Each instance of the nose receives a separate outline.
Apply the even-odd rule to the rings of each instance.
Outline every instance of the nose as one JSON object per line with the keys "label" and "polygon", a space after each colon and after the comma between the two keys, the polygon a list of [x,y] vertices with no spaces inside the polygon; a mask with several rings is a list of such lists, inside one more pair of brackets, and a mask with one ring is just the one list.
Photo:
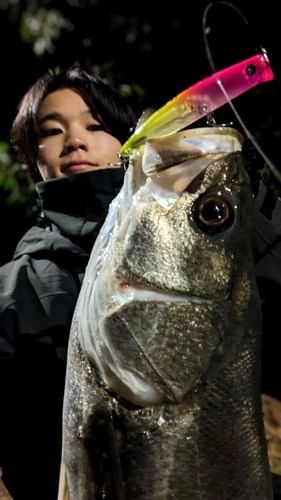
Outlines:
{"label": "nose", "polygon": [[77,132],[73,131],[67,135],[64,145],[64,152],[67,153],[80,149],[85,151],[88,150],[88,145],[86,139],[84,138],[82,133],[78,134]]}

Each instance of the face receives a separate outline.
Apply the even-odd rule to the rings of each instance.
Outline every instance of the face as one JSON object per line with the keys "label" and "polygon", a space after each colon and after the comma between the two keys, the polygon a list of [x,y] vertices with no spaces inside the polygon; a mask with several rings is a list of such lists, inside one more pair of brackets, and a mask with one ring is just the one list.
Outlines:
{"label": "face", "polygon": [[119,160],[117,154],[121,147],[121,143],[107,132],[99,121],[98,116],[93,115],[84,101],[77,93],[69,89],[60,89],[46,96],[41,105],[38,118],[39,122],[40,135],[37,164],[43,180],[47,180],[59,177],[63,177],[78,173],[83,173],[94,170],[109,168],[108,163],[117,164]]}

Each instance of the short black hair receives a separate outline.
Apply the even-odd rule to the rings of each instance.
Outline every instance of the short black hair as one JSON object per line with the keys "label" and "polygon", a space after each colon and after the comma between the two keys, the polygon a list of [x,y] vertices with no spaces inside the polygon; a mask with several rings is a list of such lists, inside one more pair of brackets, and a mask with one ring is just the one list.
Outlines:
{"label": "short black hair", "polygon": [[11,141],[22,160],[28,167],[34,182],[42,181],[42,178],[36,163],[40,134],[38,124],[38,113],[43,100],[48,94],[60,89],[68,88],[80,95],[91,111],[99,117],[106,130],[123,144],[131,134],[136,124],[137,119],[135,114],[132,109],[122,96],[116,92],[99,78],[92,75],[84,69],[82,67],[79,62],[77,62],[67,69],[60,71],[58,75],[51,72],[47,72],[35,82],[23,97],[18,107],[17,113],[12,125],[11,132]]}

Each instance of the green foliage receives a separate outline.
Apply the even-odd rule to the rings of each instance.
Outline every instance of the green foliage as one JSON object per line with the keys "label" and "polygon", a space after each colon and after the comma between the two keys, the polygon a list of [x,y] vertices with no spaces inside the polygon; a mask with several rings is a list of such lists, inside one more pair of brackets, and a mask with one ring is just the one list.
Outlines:
{"label": "green foliage", "polygon": [[281,198],[281,186],[272,173],[270,169],[267,165],[263,165],[265,166],[259,170],[258,170],[261,180],[271,188],[276,196],[280,198]]}
{"label": "green foliage", "polygon": [[30,2],[22,14],[19,31],[22,41],[31,45],[34,52],[39,57],[43,56],[46,52],[51,53],[55,51],[54,41],[59,39],[62,30],[65,29],[72,30],[73,26],[67,18],[65,18],[62,12],[53,8],[49,9],[45,7],[38,7],[37,2]]}
{"label": "green foliage", "polygon": [[34,215],[34,213],[39,212],[39,207],[34,183],[30,176],[26,166],[19,161],[9,142],[5,141],[0,141],[0,189],[4,190],[6,202],[9,205],[21,205],[25,211],[27,219]]}
{"label": "green foliage", "polygon": [[64,13],[51,5],[49,1],[31,0],[22,1],[20,0],[0,0],[0,10],[9,9],[9,19],[11,24],[17,24],[19,33],[22,41],[30,46],[36,55],[40,57],[47,53],[53,53],[55,50],[55,41],[59,39],[63,30],[73,31],[74,27]]}
{"label": "green foliage", "polygon": [[[269,187],[273,190],[274,194],[280,198],[281,198],[281,186],[280,182],[276,178],[267,164],[266,164],[264,159],[259,153],[255,147],[246,135],[244,138],[243,150],[242,148],[245,160],[245,165],[251,179],[252,183],[261,180]],[[266,149],[266,142],[269,138],[263,136],[259,133],[256,133],[256,138],[260,147],[264,150]],[[271,155],[271,151],[266,151],[269,158]],[[276,159],[274,164],[278,165]],[[270,135],[269,130],[266,134]],[[274,158],[272,158],[273,164],[274,162]]]}
{"label": "green foliage", "polygon": [[95,64],[90,68],[93,74],[98,77],[102,79],[103,81],[117,92],[124,98],[128,100],[133,97],[133,101],[142,102],[146,94],[146,90],[142,86],[135,82],[126,83],[126,76],[122,73],[114,71],[114,68],[110,69],[107,68],[107,65],[100,65]]}

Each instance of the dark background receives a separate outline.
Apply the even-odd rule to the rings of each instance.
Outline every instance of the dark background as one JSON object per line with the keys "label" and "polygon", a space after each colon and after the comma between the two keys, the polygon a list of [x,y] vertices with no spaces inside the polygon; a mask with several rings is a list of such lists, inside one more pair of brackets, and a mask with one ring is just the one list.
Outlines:
{"label": "dark background", "polygon": [[[209,41],[214,64],[217,70],[231,65],[257,53],[260,44],[266,49],[275,75],[274,81],[260,85],[234,100],[234,105],[248,128],[270,159],[280,168],[281,107],[280,42],[281,33],[280,2],[273,0],[253,1],[237,0],[232,3],[240,10],[248,22],[248,27],[233,8],[222,2],[170,0],[166,1],[132,0],[0,0],[0,44],[1,48],[0,105],[1,112],[0,127],[0,201],[1,225],[0,266],[11,259],[17,242],[26,231],[37,222],[38,212],[35,189],[28,175],[9,146],[9,133],[18,102],[22,96],[41,74],[58,66],[65,68],[78,60],[89,70],[94,72],[126,97],[139,116],[146,107],[159,108],[179,93],[212,73],[206,54],[202,29],[202,22],[205,7],[213,5],[208,11],[207,24],[210,28]],[[263,391],[281,399],[279,377],[279,295],[272,292],[272,306],[266,318],[268,335],[264,335],[262,350],[262,367],[265,372]],[[244,147],[252,179],[263,178],[280,196],[281,188],[265,166],[265,162],[246,138]],[[229,106],[226,105],[215,113],[217,123],[227,123],[233,121],[235,127],[244,135]],[[48,42],[48,36],[52,47],[39,53],[33,48],[37,41]],[[66,27],[59,27],[60,20]]]}
{"label": "dark background", "polygon": [[[66,68],[78,59],[88,70],[93,71],[125,96],[139,115],[147,107],[158,108],[186,88],[212,73],[206,54],[202,28],[204,11],[209,2],[202,0],[187,2],[173,0],[166,3],[162,1],[92,0],[44,1],[0,0],[0,39],[1,49],[0,107],[2,115],[0,122],[0,141],[8,148],[9,132],[18,102],[27,89],[42,73],[57,66]],[[231,65],[257,53],[260,44],[266,48],[275,76],[274,81],[258,86],[235,99],[234,103],[244,122],[271,160],[279,167],[279,147],[281,130],[280,117],[281,104],[280,97],[280,24],[279,3],[273,0],[268,0],[262,3],[239,1],[233,2],[250,24],[245,24],[234,8],[229,8],[228,2],[214,2],[207,15],[207,25],[211,28],[208,38],[214,63],[217,70]],[[20,237],[36,220],[36,201],[33,185],[9,149],[10,163],[0,167],[0,179],[6,177],[0,189],[1,231],[0,265],[9,260]],[[246,152],[249,156],[254,176],[266,163],[246,140]],[[226,123],[233,121],[236,128],[243,133],[229,106],[226,105],[215,113],[216,121]],[[34,42],[47,40],[51,29],[51,52],[35,53]],[[275,185],[275,181],[266,170],[263,174]],[[67,26],[58,28],[59,17]],[[38,19],[41,27],[37,33]]]}

